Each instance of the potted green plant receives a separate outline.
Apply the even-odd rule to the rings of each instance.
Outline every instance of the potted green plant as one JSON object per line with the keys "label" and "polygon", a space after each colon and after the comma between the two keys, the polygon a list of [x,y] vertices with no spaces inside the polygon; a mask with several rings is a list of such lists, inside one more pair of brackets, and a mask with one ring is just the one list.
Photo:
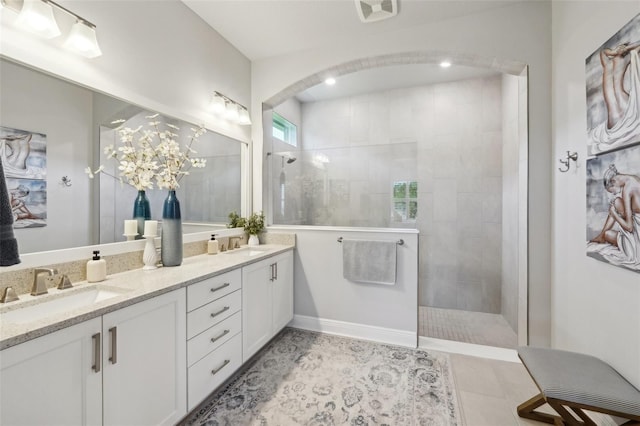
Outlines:
{"label": "potted green plant", "polygon": [[262,211],[259,213],[254,213],[249,216],[246,220],[244,227],[245,232],[249,233],[248,246],[256,246],[260,244],[258,238],[258,234],[264,230],[265,226],[265,217]]}
{"label": "potted green plant", "polygon": [[227,224],[227,228],[243,228],[245,227],[246,219],[238,215],[237,212],[233,211],[234,212],[229,213],[228,217],[229,219],[229,223]]}

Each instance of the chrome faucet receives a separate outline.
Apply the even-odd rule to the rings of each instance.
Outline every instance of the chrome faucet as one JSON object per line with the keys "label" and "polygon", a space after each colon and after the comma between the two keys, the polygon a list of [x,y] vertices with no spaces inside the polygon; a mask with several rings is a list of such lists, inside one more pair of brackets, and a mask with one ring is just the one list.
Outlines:
{"label": "chrome faucet", "polygon": [[5,288],[1,297],[0,298],[0,303],[8,303],[13,301],[20,300],[19,299],[13,288],[9,286]]}
{"label": "chrome faucet", "polygon": [[34,296],[40,295],[48,293],[46,282],[46,278],[53,276],[59,272],[55,269],[45,268],[35,268],[34,271],[34,279],[31,290],[31,295]]}
{"label": "chrome faucet", "polygon": [[239,248],[239,242],[241,238],[240,236],[233,236],[229,237],[228,249],[231,250],[236,249],[234,248]]}

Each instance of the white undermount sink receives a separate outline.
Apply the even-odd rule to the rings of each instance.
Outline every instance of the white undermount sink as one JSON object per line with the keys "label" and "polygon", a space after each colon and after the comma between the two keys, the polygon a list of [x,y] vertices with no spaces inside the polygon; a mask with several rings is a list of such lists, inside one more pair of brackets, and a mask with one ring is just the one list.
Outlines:
{"label": "white undermount sink", "polygon": [[251,257],[262,254],[269,250],[268,248],[262,248],[258,246],[248,246],[237,249],[231,250],[227,250],[224,254],[235,254],[248,257]]}
{"label": "white undermount sink", "polygon": [[40,296],[35,296],[33,300],[24,302],[24,306],[16,305],[14,306],[10,305],[0,311],[0,321],[14,323],[26,323],[36,321],[49,316],[77,309],[97,303],[126,293],[129,289],[123,289],[96,285],[85,289],[81,288],[70,290],[63,290],[59,293]]}

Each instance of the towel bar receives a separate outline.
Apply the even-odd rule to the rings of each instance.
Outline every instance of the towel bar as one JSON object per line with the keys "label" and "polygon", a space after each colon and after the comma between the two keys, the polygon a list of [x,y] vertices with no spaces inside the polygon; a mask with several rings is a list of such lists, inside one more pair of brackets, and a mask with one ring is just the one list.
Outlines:
{"label": "towel bar", "polygon": [[[399,245],[404,245],[404,241],[403,239],[400,239],[395,243]],[[342,243],[343,239],[343,237],[339,237],[337,240],[337,242]]]}

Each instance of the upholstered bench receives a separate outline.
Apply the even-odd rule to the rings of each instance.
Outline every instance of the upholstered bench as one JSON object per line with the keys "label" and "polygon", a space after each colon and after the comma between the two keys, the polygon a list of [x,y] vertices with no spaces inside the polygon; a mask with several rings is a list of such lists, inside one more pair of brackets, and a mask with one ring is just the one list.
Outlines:
{"label": "upholstered bench", "polygon": [[[640,424],[640,392],[608,364],[597,358],[583,354],[552,349],[528,347],[519,347],[518,354],[541,393],[519,405],[517,411],[520,417],[557,425],[587,425],[596,426],[595,422],[584,413],[583,409],[607,414],[627,419],[634,424]],[[534,410],[546,403],[560,415],[556,416]],[[574,415],[569,410],[573,411]]]}

